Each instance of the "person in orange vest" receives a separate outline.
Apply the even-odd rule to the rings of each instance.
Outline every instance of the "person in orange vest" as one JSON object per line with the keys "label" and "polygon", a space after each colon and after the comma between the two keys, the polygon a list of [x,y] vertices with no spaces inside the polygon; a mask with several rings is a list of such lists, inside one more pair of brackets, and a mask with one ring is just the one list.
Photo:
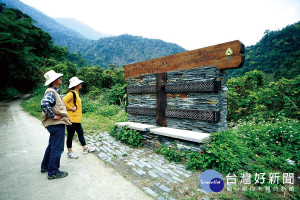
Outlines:
{"label": "person in orange vest", "polygon": [[82,87],[82,82],[85,82],[76,77],[72,77],[69,81],[70,82],[66,95],[63,99],[64,102],[66,106],[68,114],[72,123],[72,125],[68,125],[67,128],[67,142],[66,142],[68,150],[67,157],[76,159],[80,156],[77,156],[72,150],[72,142],[75,132],[77,132],[78,136],[78,138],[83,148],[83,153],[89,153],[94,151],[96,147],[90,146],[88,146],[85,141],[84,134],[84,132],[81,124],[82,116],[82,107],[81,100],[79,96],[79,91]]}

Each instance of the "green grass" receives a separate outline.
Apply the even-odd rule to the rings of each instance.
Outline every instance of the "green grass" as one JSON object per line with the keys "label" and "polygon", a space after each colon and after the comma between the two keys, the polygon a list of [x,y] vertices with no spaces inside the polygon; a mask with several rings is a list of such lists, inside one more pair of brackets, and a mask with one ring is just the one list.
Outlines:
{"label": "green grass", "polygon": [[30,114],[39,119],[41,119],[42,113],[41,107],[40,106],[40,102],[43,97],[43,95],[36,95],[38,96],[33,96],[25,100],[22,104],[23,108]]}
{"label": "green grass", "polygon": [[[87,97],[83,97],[82,100],[84,108],[83,106],[83,113],[82,124],[85,134],[91,135],[97,133],[108,131],[114,126],[116,122],[128,121],[128,116],[124,108],[116,105],[112,105],[106,104],[97,100],[92,100]],[[41,120],[41,116],[42,110],[41,112],[40,102],[43,97],[43,91],[41,90],[34,93],[31,98],[25,100],[22,105],[25,110],[32,115]]]}
{"label": "green grass", "polygon": [[82,125],[85,131],[85,133],[90,134],[101,133],[99,132],[109,131],[111,127],[113,127],[114,126],[116,122],[128,121],[127,114],[124,110],[120,108],[119,112],[116,114],[112,116],[104,116],[99,114],[93,113],[87,113],[83,114]]}

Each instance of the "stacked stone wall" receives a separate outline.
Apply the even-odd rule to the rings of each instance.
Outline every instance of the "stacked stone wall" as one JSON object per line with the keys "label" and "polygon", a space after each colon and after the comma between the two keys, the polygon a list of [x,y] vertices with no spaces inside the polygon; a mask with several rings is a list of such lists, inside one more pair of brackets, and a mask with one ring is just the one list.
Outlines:
{"label": "stacked stone wall", "polygon": [[[227,91],[225,73],[220,71],[218,67],[212,66],[210,67],[205,67],[169,72],[167,72],[167,85],[172,84],[177,84],[190,83],[202,81],[221,81],[221,90],[217,92],[182,93],[167,93],[167,109],[184,109],[205,110],[220,111],[220,120],[213,122],[191,119],[175,118],[167,117],[167,127],[210,133],[226,130],[227,128],[227,123],[226,119],[227,115],[227,99],[226,101]],[[156,94],[129,94],[128,98],[129,102],[128,106],[152,108],[156,108]],[[151,74],[138,77],[132,77],[127,79],[130,86],[147,86],[156,84],[156,74]],[[156,117],[154,116],[140,115],[128,114],[129,121],[154,125],[156,125]]]}

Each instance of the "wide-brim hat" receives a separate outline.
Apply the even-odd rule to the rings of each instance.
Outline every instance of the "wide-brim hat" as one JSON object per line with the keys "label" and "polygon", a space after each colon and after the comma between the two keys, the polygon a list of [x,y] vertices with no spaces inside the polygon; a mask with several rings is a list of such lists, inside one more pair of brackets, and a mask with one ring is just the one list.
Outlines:
{"label": "wide-brim hat", "polygon": [[51,70],[49,71],[44,74],[45,80],[46,78],[45,86],[47,86],[54,81],[59,78],[63,76],[63,74],[59,73],[57,73],[53,70]]}
{"label": "wide-brim hat", "polygon": [[83,82],[85,82],[81,80],[76,77],[72,77],[69,81],[70,83],[68,89],[69,87],[69,89],[74,87],[78,85]]}

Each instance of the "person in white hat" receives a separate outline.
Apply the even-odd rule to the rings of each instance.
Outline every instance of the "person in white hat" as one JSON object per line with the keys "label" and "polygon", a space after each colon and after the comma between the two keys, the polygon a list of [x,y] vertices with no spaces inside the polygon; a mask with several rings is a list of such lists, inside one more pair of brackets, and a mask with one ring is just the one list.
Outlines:
{"label": "person in white hat", "polygon": [[42,123],[47,129],[50,134],[49,139],[49,143],[46,149],[43,160],[41,166],[41,172],[43,173],[48,172],[48,180],[65,177],[69,174],[67,172],[59,170],[60,164],[61,155],[64,149],[65,131],[65,125],[71,125],[71,123],[64,103],[60,96],[60,91],[58,88],[62,83],[61,77],[64,75],[51,70],[44,74],[45,80],[46,78],[45,86],[49,86],[48,87],[41,102],[42,114]]}
{"label": "person in white hat", "polygon": [[82,87],[82,82],[85,82],[76,77],[72,77],[69,81],[70,83],[66,95],[63,99],[63,100],[65,104],[72,123],[72,124],[67,126],[67,142],[66,142],[68,150],[67,157],[77,159],[78,157],[72,150],[72,142],[75,132],[77,132],[78,138],[83,148],[83,153],[89,153],[94,151],[95,149],[96,148],[92,146],[88,146],[85,141],[84,134],[81,123],[82,117],[82,107],[81,100],[79,96],[79,91]]}

